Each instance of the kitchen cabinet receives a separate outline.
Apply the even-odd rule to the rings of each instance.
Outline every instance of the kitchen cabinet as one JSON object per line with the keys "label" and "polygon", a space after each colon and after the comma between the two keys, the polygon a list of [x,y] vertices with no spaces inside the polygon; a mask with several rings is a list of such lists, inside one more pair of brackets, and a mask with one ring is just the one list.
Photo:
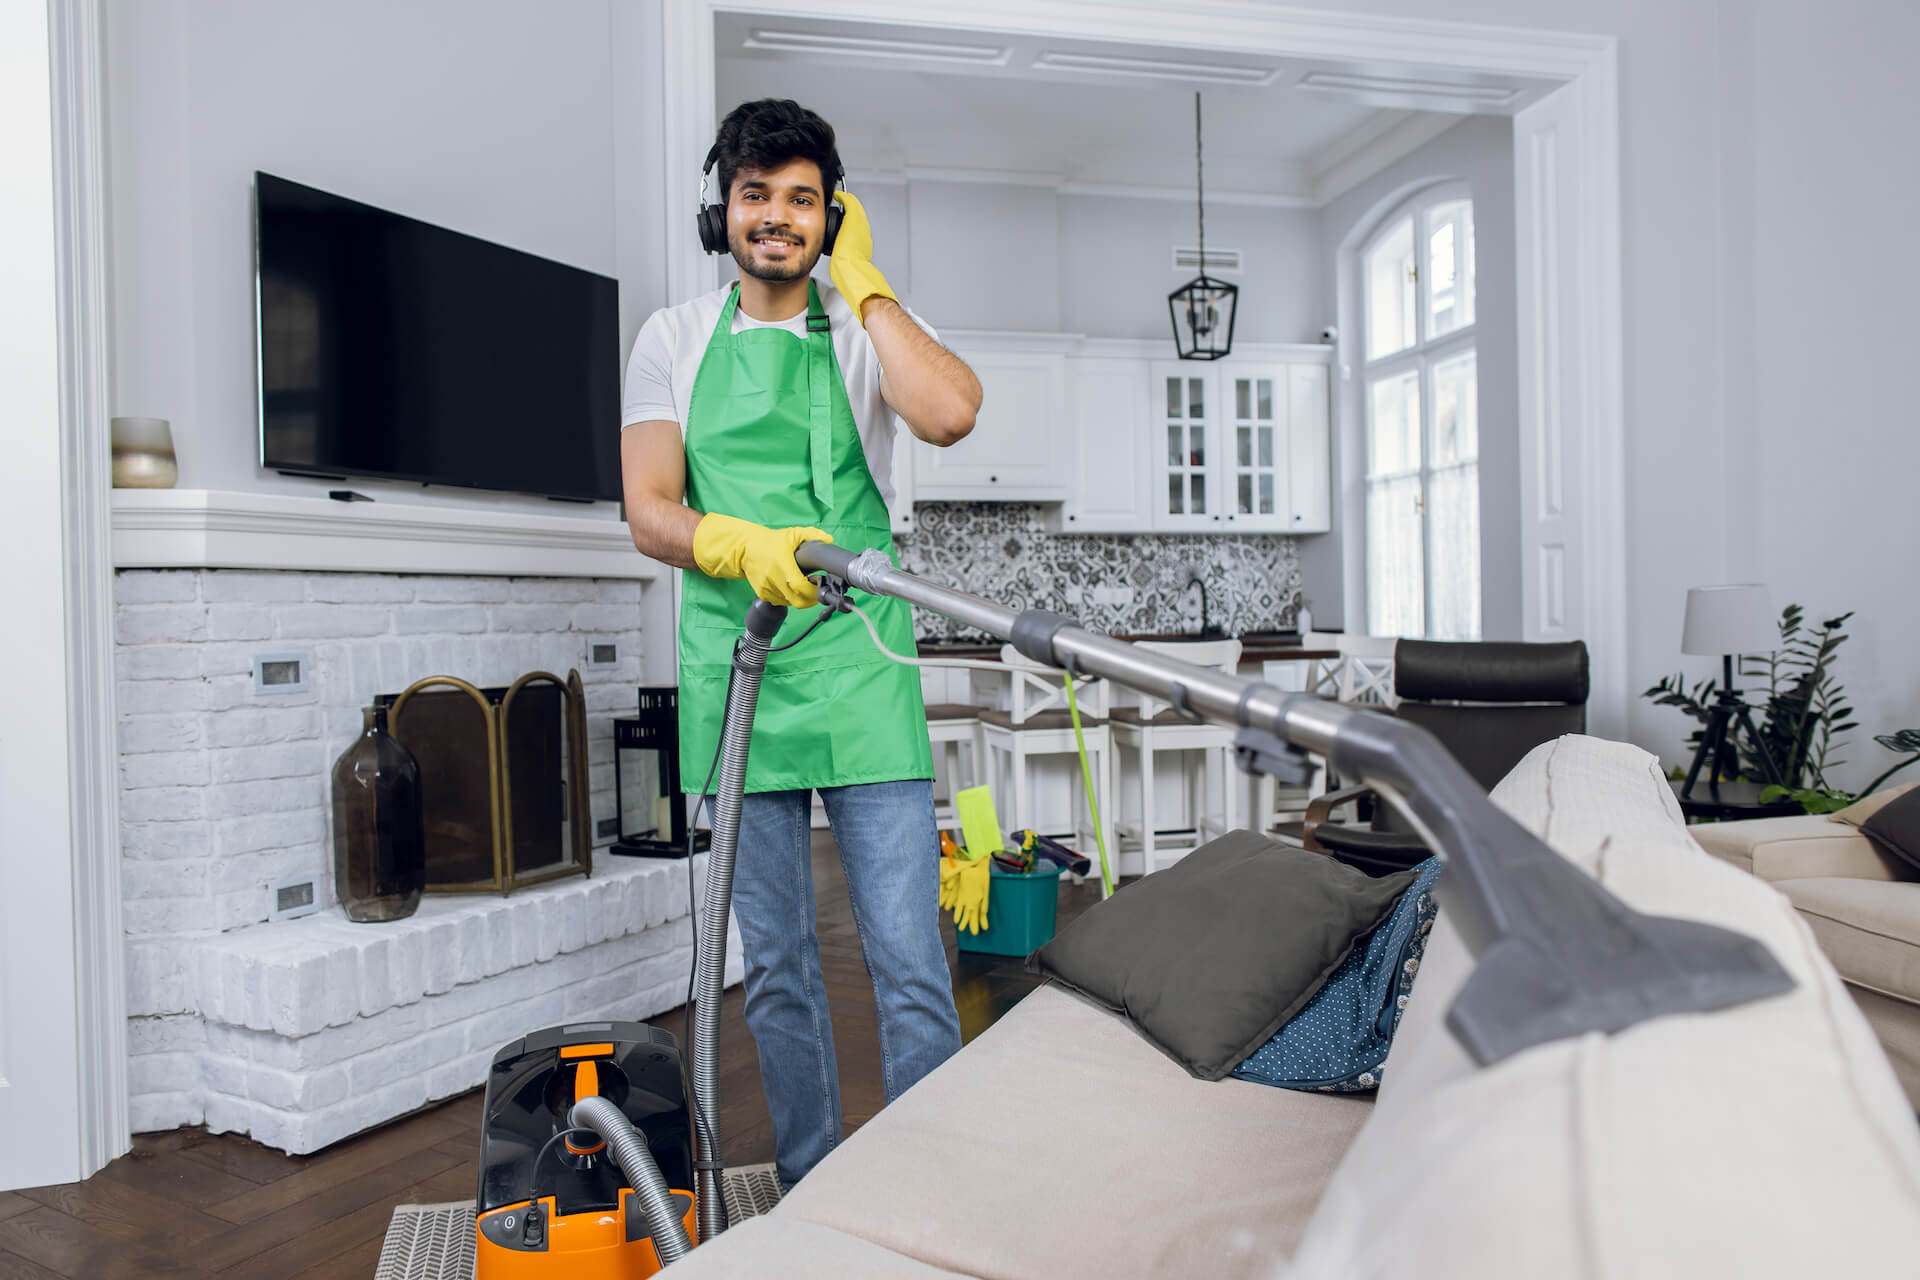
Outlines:
{"label": "kitchen cabinet", "polygon": [[1069,455],[1068,358],[1060,346],[1061,335],[1008,335],[997,335],[994,343],[952,341],[953,350],[970,365],[982,385],[983,399],[973,431],[961,442],[945,449],[913,441],[913,494],[918,501],[994,501],[1061,502],[1072,487],[1065,465]]}
{"label": "kitchen cabinet", "polygon": [[983,387],[983,403],[972,434],[948,450],[926,445],[902,431],[896,452],[894,529],[911,531],[913,501],[1000,501],[1041,503],[1044,527],[1060,533],[1316,533],[1330,530],[1330,455],[1329,348],[1303,345],[1247,344],[1225,360],[1209,363],[1165,359],[1166,344],[1157,341],[1084,338],[1080,335],[970,331],[948,335],[950,345],[974,370]]}
{"label": "kitchen cabinet", "polygon": [[1153,424],[1146,444],[1154,459],[1151,528],[1167,532],[1304,533],[1330,529],[1330,459],[1327,364],[1228,358],[1208,365],[1187,362],[1153,361],[1148,392]]}

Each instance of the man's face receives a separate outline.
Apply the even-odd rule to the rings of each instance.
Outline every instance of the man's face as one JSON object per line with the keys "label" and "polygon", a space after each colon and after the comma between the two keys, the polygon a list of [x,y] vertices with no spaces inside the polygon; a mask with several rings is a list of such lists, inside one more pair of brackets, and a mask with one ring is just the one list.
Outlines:
{"label": "man's face", "polygon": [[813,161],[795,159],[773,169],[737,169],[727,204],[727,235],[730,252],[745,273],[759,279],[776,283],[803,279],[811,272],[823,249],[828,195],[819,168]]}

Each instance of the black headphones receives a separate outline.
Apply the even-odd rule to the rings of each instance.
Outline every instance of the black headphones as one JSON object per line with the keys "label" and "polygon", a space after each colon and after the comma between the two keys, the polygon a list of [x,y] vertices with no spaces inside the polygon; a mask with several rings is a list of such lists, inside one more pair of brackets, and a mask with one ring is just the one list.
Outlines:
{"label": "black headphones", "polygon": [[[720,254],[727,251],[725,192],[721,203],[709,203],[707,199],[707,180],[718,158],[719,147],[717,143],[710,150],[703,166],[699,205],[696,215],[698,233],[702,247],[708,254]],[[822,255],[831,256],[844,218],[844,208],[832,198],[829,190]],[[839,185],[841,174],[835,174],[829,181],[830,189]]]}

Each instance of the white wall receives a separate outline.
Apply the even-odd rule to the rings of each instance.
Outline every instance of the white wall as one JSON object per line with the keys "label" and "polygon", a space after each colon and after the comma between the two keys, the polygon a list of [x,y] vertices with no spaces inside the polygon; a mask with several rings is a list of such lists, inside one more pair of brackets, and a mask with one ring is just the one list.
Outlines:
{"label": "white wall", "polygon": [[1898,758],[1871,742],[1872,735],[1920,725],[1920,596],[1915,551],[1920,548],[1920,422],[1910,381],[1920,330],[1920,266],[1908,249],[1920,188],[1913,133],[1920,101],[1910,65],[1920,49],[1920,8],[1903,0],[1813,6],[1765,0],[1728,12],[1723,86],[1725,191],[1720,230],[1723,238],[1725,416],[1715,468],[1726,473],[1725,576],[1769,583],[1776,606],[1799,601],[1816,617],[1856,610],[1838,670],[1862,723],[1835,778],[1842,786],[1862,786]]}
{"label": "white wall", "polygon": [[1519,466],[1512,126],[1506,117],[1469,117],[1417,150],[1319,210],[1317,259],[1326,265],[1321,287],[1323,314],[1336,315],[1343,336],[1335,365],[1334,509],[1332,534],[1301,540],[1303,587],[1317,623],[1363,628],[1364,616],[1346,617],[1342,587],[1364,574],[1364,459],[1361,370],[1363,317],[1352,269],[1339,278],[1333,267],[1400,206],[1410,191],[1441,181],[1465,181],[1473,194],[1475,214],[1476,312],[1479,405],[1482,637],[1489,640],[1521,639]]}
{"label": "white wall", "polygon": [[907,185],[914,308],[936,327],[1054,332],[1060,330],[1062,285],[1057,191],[1049,187],[916,181]]}
{"label": "white wall", "polygon": [[[1172,266],[1171,248],[1197,246],[1196,211],[1193,202],[1068,194],[1059,203],[1063,322],[1068,331],[1104,337],[1162,339],[1173,342],[1166,295],[1195,277],[1195,269]],[[1314,211],[1222,204],[1209,201],[1206,211],[1208,249],[1240,249],[1243,270],[1209,272],[1240,287],[1234,336],[1236,341],[1290,343],[1313,341],[1331,315],[1320,308],[1320,268]]]}
{"label": "white wall", "polygon": [[[535,7],[510,0],[338,0],[322,5],[225,0],[107,0],[113,335],[116,362],[112,412],[166,417],[173,423],[181,487],[314,493],[326,483],[262,473],[258,467],[252,288],[251,179],[256,168],[606,275],[626,266],[643,278],[665,265],[654,228],[639,225],[641,247],[621,253],[616,217],[641,223],[650,194],[642,183],[615,184],[615,87],[611,0],[555,0]],[[537,500],[368,482],[358,487],[414,501],[552,508]],[[658,120],[657,95],[636,102],[623,82],[619,105],[647,118],[619,131],[622,146],[640,149]],[[623,319],[639,299],[623,298]]]}
{"label": "white wall", "polygon": [[[1097,337],[1171,339],[1166,296],[1196,273],[1172,267],[1171,249],[1196,244],[1194,206],[1180,201],[1066,194],[1050,186],[916,180],[906,182],[852,181],[874,227],[876,262],[909,305],[937,328],[1081,333]],[[1235,339],[1250,342],[1310,342],[1327,321],[1319,294],[1317,219],[1312,211],[1239,206],[1208,207],[1209,246],[1243,250],[1244,271],[1217,274],[1242,287]]]}

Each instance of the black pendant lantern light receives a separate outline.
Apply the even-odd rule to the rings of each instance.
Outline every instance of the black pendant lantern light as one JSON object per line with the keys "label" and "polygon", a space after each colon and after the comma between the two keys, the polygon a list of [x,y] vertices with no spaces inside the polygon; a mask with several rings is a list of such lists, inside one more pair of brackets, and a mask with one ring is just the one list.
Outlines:
{"label": "black pendant lantern light", "polygon": [[1196,140],[1196,183],[1199,238],[1200,275],[1169,294],[1169,307],[1179,359],[1214,360],[1230,354],[1238,290],[1237,286],[1211,277],[1206,272],[1200,93],[1195,93]]}

